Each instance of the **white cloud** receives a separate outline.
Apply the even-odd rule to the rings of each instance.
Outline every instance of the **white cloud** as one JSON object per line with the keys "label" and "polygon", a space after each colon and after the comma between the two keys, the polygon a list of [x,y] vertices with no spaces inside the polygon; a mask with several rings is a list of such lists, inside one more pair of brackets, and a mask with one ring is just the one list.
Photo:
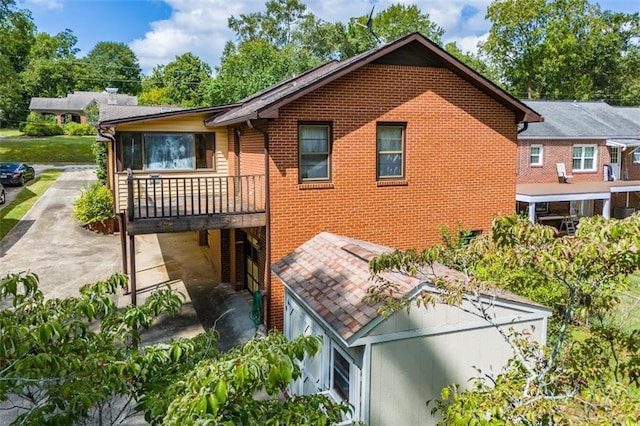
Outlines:
{"label": "white cloud", "polygon": [[[214,67],[219,64],[222,51],[226,42],[233,39],[234,35],[227,27],[228,17],[265,10],[263,0],[164,0],[172,9],[172,15],[167,19],[150,23],[150,29],[143,38],[134,40],[129,45],[136,54],[144,71],[148,73],[154,66],[172,61],[178,56],[189,51]],[[484,20],[487,5],[491,0],[380,0],[375,3],[375,14],[394,3],[416,4],[423,12],[429,13],[430,19],[445,29],[444,41],[458,41],[464,50],[475,51],[475,42],[485,34],[490,24]],[[351,17],[366,15],[370,12],[372,5],[371,0],[303,0],[308,10],[323,20],[330,22],[346,21]]]}
{"label": "white cloud", "polygon": [[44,9],[48,10],[59,9],[63,8],[63,4],[62,1],[56,0],[24,0],[24,7],[28,9]]}

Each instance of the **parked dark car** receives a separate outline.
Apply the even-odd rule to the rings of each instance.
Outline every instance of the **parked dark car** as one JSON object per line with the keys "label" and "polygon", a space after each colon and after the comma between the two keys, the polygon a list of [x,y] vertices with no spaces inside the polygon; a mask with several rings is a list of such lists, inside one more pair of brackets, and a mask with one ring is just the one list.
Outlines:
{"label": "parked dark car", "polygon": [[4,204],[6,200],[6,193],[4,188],[2,184],[0,184],[0,204]]}
{"label": "parked dark car", "polygon": [[28,181],[35,177],[35,172],[34,168],[24,163],[16,162],[4,162],[0,164],[0,183],[7,185],[24,185]]}

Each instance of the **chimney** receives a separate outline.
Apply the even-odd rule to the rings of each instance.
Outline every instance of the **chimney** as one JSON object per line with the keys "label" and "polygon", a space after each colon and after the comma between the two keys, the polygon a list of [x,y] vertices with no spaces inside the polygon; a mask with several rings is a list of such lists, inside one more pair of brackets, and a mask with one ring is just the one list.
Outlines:
{"label": "chimney", "polygon": [[117,105],[117,96],[118,88],[105,88],[105,91],[108,95],[107,104],[110,105]]}

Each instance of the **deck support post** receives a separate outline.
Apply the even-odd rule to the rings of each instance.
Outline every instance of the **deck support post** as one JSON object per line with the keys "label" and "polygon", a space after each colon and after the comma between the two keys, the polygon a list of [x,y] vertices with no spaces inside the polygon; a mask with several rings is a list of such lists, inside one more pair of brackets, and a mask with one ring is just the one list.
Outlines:
{"label": "deck support post", "polygon": [[137,307],[137,291],[136,274],[135,251],[135,235],[130,235],[129,238],[130,265],[130,280],[131,288],[130,286],[131,298],[131,304]]}

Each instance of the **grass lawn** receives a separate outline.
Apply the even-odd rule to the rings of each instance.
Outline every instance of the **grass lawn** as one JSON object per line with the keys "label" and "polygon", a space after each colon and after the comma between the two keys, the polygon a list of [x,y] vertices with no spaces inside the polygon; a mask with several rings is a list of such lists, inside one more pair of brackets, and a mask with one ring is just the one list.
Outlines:
{"label": "grass lawn", "polygon": [[17,137],[22,135],[22,134],[18,129],[0,128],[0,137]]}
{"label": "grass lawn", "polygon": [[64,171],[60,169],[48,169],[39,173],[35,180],[30,182],[20,191],[15,200],[3,207],[0,211],[0,240],[5,237],[8,232],[12,229],[29,210],[37,200],[57,179]]}
{"label": "grass lawn", "polygon": [[92,136],[57,136],[36,138],[21,136],[10,136],[0,132],[0,136],[5,136],[0,139],[0,158],[3,161],[18,161],[30,164],[50,164],[54,163],[77,164],[95,164],[95,159],[91,147],[96,137]]}
{"label": "grass lawn", "polygon": [[635,330],[640,329],[640,271],[636,271],[635,273],[629,276],[631,284],[628,290],[620,296],[620,305],[618,308],[618,316],[622,323],[622,327],[626,330]]}

